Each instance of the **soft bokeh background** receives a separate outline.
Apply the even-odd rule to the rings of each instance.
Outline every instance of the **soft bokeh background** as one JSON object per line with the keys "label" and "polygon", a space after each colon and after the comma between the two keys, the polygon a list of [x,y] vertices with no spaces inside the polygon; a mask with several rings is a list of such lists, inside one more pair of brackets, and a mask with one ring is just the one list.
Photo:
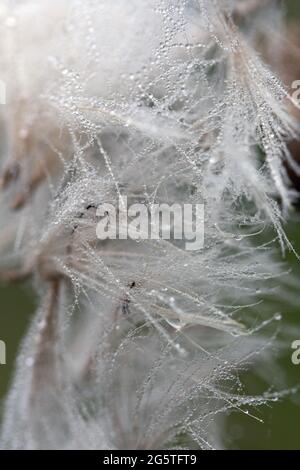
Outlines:
{"label": "soft bokeh background", "polygon": [[[239,413],[231,413],[225,421],[225,443],[227,448],[240,449],[300,449],[300,433],[299,429],[300,415],[300,391],[299,394],[289,396],[270,406],[265,406],[256,411],[256,415],[265,422],[261,423],[250,417]],[[35,298],[29,286],[0,286],[0,339],[6,342],[7,364],[0,367],[0,400],[2,400],[7,392],[14,368],[15,359],[21,340],[25,333],[36,306]],[[283,339],[282,354],[279,361],[281,372],[288,385],[300,383],[300,365],[296,366],[291,363],[291,339]],[[282,312],[283,320],[295,326],[295,339],[300,339],[300,291],[299,293],[299,305],[283,300],[276,307],[276,312]],[[288,234],[297,252],[300,253],[300,208],[298,208],[287,228]],[[263,385],[255,373],[248,373],[243,375],[243,380],[247,387],[249,393],[257,394],[261,392]],[[299,29],[300,27],[300,0],[288,0],[287,4],[291,18],[299,18]],[[294,273],[294,277],[300,281],[300,263],[293,254],[287,254],[287,261]],[[0,221],[0,226],[6,221]],[[274,368],[274,374],[279,373]]]}

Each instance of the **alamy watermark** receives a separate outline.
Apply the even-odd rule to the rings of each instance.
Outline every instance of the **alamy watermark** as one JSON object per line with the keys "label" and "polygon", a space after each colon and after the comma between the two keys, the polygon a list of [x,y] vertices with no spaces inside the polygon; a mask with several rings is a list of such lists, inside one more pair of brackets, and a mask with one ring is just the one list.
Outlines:
{"label": "alamy watermark", "polygon": [[4,341],[0,340],[0,365],[5,365],[6,363],[6,345]]}
{"label": "alamy watermark", "polygon": [[292,343],[291,348],[296,351],[294,351],[291,357],[291,360],[294,365],[300,365],[300,340],[296,340]]}
{"label": "alamy watermark", "polygon": [[184,242],[186,250],[190,251],[201,250],[204,246],[204,204],[175,204],[171,205],[165,204],[150,204],[136,203],[128,206],[128,201],[126,195],[119,198],[117,207],[111,204],[106,203],[98,206],[96,214],[100,219],[97,225],[96,233],[99,240],[115,239],[124,240],[129,239],[138,241],[145,240],[180,240]]}
{"label": "alamy watermark", "polygon": [[0,79],[0,105],[5,105],[6,103],[6,83]]}
{"label": "alamy watermark", "polygon": [[292,94],[292,98],[297,102],[300,104],[300,80],[295,80],[292,84],[292,89],[295,90]]}

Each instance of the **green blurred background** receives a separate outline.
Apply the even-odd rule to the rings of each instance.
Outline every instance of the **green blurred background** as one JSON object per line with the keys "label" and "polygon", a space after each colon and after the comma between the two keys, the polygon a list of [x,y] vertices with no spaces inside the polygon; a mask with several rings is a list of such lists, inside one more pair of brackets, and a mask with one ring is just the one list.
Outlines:
{"label": "green blurred background", "polygon": [[[300,393],[284,398],[277,403],[261,407],[255,414],[265,421],[261,423],[250,417],[237,412],[229,414],[225,421],[225,447],[235,449],[300,449],[300,433],[299,429],[300,415]],[[0,398],[1,402],[6,395],[12,375],[16,356],[21,340],[25,333],[36,306],[35,297],[29,286],[0,286],[0,339],[6,343],[6,365],[0,365]],[[280,369],[288,385],[300,384],[300,365],[296,366],[291,363],[291,339],[283,339],[282,355],[277,362],[280,364]],[[276,305],[276,311],[281,312],[283,316],[283,320],[295,325],[295,339],[300,339],[300,305],[292,305],[287,301],[283,301]],[[297,252],[300,253],[300,232],[299,228],[300,214],[300,208],[287,228],[288,234]],[[248,373],[243,375],[243,381],[247,386],[247,392],[255,394],[260,393],[262,389],[261,380],[253,373]],[[299,29],[300,27],[300,0],[290,0],[286,2],[291,18],[299,18]],[[293,254],[289,254],[286,260],[292,269],[296,278],[300,280],[300,263]],[[0,411],[0,419],[1,421],[2,405]],[[278,372],[274,370],[274,375]]]}

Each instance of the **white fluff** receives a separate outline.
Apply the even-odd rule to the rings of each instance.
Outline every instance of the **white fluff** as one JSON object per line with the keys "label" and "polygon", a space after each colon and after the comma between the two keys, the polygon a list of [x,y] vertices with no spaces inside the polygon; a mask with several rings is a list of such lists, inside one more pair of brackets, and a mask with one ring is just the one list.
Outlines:
{"label": "white fluff", "polygon": [[[0,178],[2,190],[0,214],[7,227],[1,234],[1,262],[0,279],[33,278],[42,302],[19,356],[16,376],[7,404],[0,446],[19,449],[70,448],[149,448],[188,446],[206,448],[220,446],[221,431],[216,431],[217,416],[224,411],[279,398],[276,393],[254,398],[224,388],[224,380],[234,384],[243,361],[265,347],[264,329],[277,324],[280,317],[259,304],[260,298],[285,270],[273,258],[273,242],[259,245],[258,236],[271,224],[283,250],[291,247],[281,224],[294,199],[283,164],[290,157],[286,143],[299,132],[286,107],[287,92],[256,54],[247,32],[233,23],[241,2],[206,0],[110,0],[38,1],[1,2],[0,35],[0,65],[8,90],[8,103],[1,113],[6,144]],[[96,237],[96,207],[103,202],[116,204],[122,194],[132,203],[205,203],[205,249],[189,253],[176,241],[99,241]]]}

